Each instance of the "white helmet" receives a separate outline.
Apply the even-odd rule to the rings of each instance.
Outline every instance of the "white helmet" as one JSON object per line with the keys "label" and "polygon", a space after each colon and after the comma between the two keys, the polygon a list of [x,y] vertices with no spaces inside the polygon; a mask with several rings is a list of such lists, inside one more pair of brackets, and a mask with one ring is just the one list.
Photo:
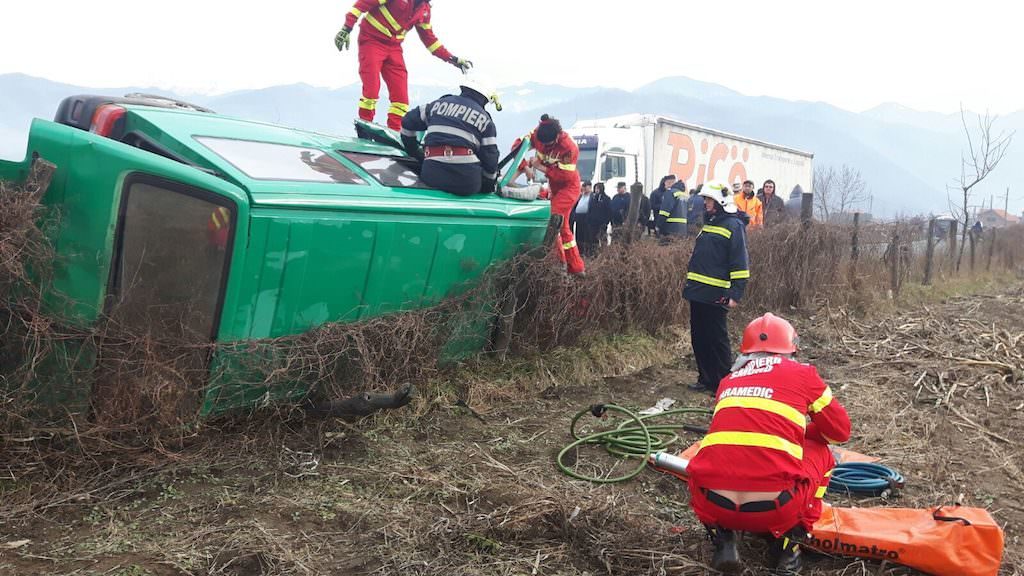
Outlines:
{"label": "white helmet", "polygon": [[488,101],[493,103],[496,110],[500,112],[502,108],[500,101],[500,96],[497,91],[491,84],[483,80],[478,76],[467,77],[460,85],[460,88],[470,90],[482,96]]}
{"label": "white helmet", "polygon": [[698,195],[713,199],[726,213],[737,213],[737,208],[733,192],[727,184],[720,181],[715,180],[704,183]]}

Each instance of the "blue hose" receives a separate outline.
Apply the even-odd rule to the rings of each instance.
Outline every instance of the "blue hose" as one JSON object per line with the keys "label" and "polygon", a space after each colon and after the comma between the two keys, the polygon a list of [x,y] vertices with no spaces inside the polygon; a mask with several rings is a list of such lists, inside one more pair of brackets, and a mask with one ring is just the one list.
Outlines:
{"label": "blue hose", "polygon": [[903,488],[905,480],[901,474],[891,468],[875,463],[852,462],[839,464],[834,469],[829,486],[829,491],[845,492],[857,495],[883,496],[897,489]]}

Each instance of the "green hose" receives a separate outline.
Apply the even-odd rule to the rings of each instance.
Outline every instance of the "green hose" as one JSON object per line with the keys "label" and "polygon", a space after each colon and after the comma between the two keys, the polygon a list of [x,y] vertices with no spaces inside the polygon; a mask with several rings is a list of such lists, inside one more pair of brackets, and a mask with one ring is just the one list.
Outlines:
{"label": "green hose", "polygon": [[[570,425],[570,432],[575,440],[559,452],[556,462],[561,471],[571,477],[595,483],[614,483],[626,481],[638,475],[646,467],[648,458],[653,453],[663,450],[681,439],[676,431],[689,425],[676,422],[667,422],[654,425],[645,422],[672,416],[687,414],[711,415],[712,411],[705,408],[679,408],[650,415],[640,416],[625,408],[612,404],[603,404],[583,409],[574,416]],[[601,445],[611,454],[622,458],[633,457],[639,458],[638,466],[625,474],[615,477],[593,477],[580,474],[563,463],[564,456],[570,451],[582,445]],[[576,430],[577,423],[584,415],[589,413],[596,417],[602,417],[608,411],[618,412],[628,418],[613,429],[582,436]]]}

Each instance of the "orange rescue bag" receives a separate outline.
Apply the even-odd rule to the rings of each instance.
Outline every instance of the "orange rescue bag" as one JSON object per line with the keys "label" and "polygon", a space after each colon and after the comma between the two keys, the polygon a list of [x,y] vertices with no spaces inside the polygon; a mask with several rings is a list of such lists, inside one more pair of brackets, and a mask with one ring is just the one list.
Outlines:
{"label": "orange rescue bag", "polygon": [[998,576],[1004,544],[1003,531],[985,509],[952,506],[930,509],[884,508],[838,508],[825,505],[808,544],[813,548],[825,553],[885,560],[913,568],[937,576]]}

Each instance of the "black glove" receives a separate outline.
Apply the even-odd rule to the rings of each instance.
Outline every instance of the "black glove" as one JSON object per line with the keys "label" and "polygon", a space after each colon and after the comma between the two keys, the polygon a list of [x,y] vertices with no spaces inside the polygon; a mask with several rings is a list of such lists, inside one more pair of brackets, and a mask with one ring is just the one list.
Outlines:
{"label": "black glove", "polygon": [[337,34],[335,38],[335,44],[338,50],[341,51],[348,49],[350,44],[350,35],[352,29],[346,26],[341,29]]}

